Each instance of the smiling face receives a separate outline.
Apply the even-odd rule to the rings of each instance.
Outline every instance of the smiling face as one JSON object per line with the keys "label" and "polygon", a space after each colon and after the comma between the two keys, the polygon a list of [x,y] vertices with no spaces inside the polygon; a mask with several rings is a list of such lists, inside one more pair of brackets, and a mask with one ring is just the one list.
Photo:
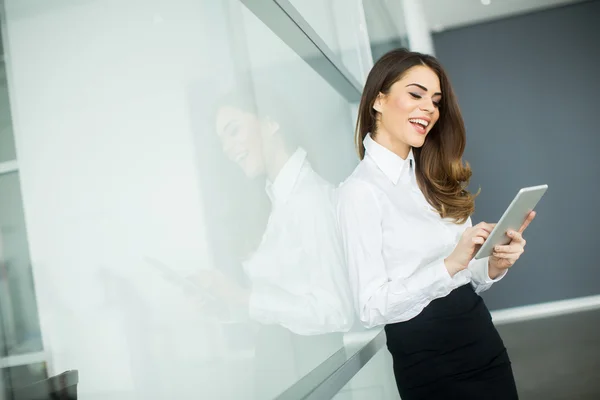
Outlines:
{"label": "smiling face", "polygon": [[264,174],[266,170],[263,151],[263,139],[261,133],[261,125],[259,119],[252,113],[246,112],[234,107],[224,106],[217,112],[216,121],[216,127],[217,133],[221,141],[223,150],[226,156],[232,161],[239,165],[242,170],[247,177],[252,178]]}
{"label": "smiling face", "polygon": [[408,156],[411,147],[422,147],[427,136],[439,118],[440,114],[439,107],[442,96],[439,79],[436,73],[428,67],[419,65],[411,68],[397,81],[392,85],[387,93],[380,93],[374,103],[373,107],[378,113],[377,129],[374,140],[395,153],[404,159]]}

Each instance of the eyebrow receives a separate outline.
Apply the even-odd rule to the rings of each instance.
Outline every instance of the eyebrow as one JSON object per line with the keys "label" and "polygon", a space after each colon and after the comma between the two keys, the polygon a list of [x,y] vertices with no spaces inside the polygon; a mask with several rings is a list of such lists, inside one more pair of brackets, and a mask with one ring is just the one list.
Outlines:
{"label": "eyebrow", "polygon": [[228,133],[231,128],[234,127],[235,127],[237,121],[233,120],[228,122],[227,122],[220,132],[218,132],[218,136],[219,136],[223,135],[221,134],[226,132]]}
{"label": "eyebrow", "polygon": [[[412,83],[406,86],[407,87],[412,86],[416,86],[423,90],[427,92],[428,90],[427,88],[419,84],[415,83]],[[437,92],[433,94],[433,96],[438,95],[442,95],[442,93],[441,92]]]}

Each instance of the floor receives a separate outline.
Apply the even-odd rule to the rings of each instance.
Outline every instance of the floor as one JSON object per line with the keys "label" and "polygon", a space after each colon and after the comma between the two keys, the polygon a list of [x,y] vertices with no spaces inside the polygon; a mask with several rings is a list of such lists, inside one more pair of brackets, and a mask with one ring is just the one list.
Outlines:
{"label": "floor", "polygon": [[521,400],[600,400],[600,310],[596,310],[544,319],[497,326],[499,331],[509,352]]}

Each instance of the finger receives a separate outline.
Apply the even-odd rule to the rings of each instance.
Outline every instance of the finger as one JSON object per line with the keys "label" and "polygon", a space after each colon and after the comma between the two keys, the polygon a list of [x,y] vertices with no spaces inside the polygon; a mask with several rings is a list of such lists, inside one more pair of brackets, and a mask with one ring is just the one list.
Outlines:
{"label": "finger", "polygon": [[472,238],[472,242],[477,245],[480,245],[484,243],[485,239],[479,236],[476,236]]}
{"label": "finger", "polygon": [[502,253],[494,252],[493,251],[492,256],[499,259],[503,259],[509,261],[513,263],[519,258],[517,254],[516,256],[515,253]]}
{"label": "finger", "polygon": [[209,289],[216,284],[216,275],[211,272],[213,271],[197,271],[194,275],[188,276],[187,279],[194,284],[195,284],[204,289]]}
{"label": "finger", "polygon": [[481,237],[485,239],[489,238],[490,232],[482,228],[478,228],[474,233],[474,236],[477,237]]}
{"label": "finger", "polygon": [[523,233],[524,231],[529,225],[532,222],[536,215],[536,213],[535,211],[531,211],[528,215],[526,219],[523,224],[519,230],[520,233]]}
{"label": "finger", "polygon": [[208,302],[206,300],[202,299],[197,299],[196,302],[196,306],[197,308],[205,310],[207,308]]}
{"label": "finger", "polygon": [[491,232],[494,228],[496,225],[495,223],[491,223],[481,222],[474,227],[474,228],[487,230],[486,231],[491,233]]}
{"label": "finger", "polygon": [[524,251],[523,246],[516,244],[512,244],[514,245],[501,245],[497,246],[494,248],[494,252],[499,253],[503,253],[520,254]]}
{"label": "finger", "polygon": [[509,230],[507,233],[507,236],[512,239],[510,244],[515,243],[521,244],[524,246],[526,242],[521,233],[518,232],[513,230]]}

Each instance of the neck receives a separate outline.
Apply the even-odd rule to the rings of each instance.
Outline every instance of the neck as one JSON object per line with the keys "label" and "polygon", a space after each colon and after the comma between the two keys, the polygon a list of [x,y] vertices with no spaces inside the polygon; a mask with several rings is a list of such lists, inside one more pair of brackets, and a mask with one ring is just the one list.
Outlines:
{"label": "neck", "polygon": [[291,156],[285,148],[280,148],[268,157],[266,161],[266,170],[268,179],[272,182],[274,182],[277,176],[283,167],[290,158]]}
{"label": "neck", "polygon": [[411,147],[407,144],[398,140],[393,139],[391,135],[385,131],[381,129],[379,129],[373,140],[382,146],[386,148],[394,153],[404,160],[406,160],[410,151]]}

